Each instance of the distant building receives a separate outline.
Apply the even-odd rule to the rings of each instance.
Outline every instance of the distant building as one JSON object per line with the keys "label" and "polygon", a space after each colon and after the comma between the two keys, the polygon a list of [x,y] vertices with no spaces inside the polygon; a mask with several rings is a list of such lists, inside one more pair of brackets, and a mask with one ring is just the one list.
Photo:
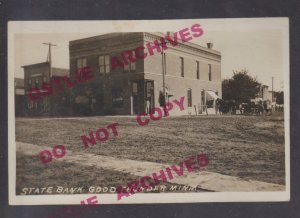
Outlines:
{"label": "distant building", "polygon": [[30,100],[28,94],[31,88],[36,88],[40,89],[43,83],[53,84],[53,80],[60,78],[64,76],[69,76],[69,69],[55,68],[54,67],[50,68],[49,62],[40,63],[29,65],[23,66],[24,70],[24,86],[26,98],[26,115],[33,116],[61,116],[70,114],[69,107],[70,109],[69,102],[69,90],[65,89],[64,91],[59,93],[54,91],[50,96],[44,96],[37,100]]}
{"label": "distant building", "polygon": [[69,42],[70,60],[70,78],[75,77],[74,72],[83,67],[87,66],[91,68],[94,76],[94,79],[84,84],[79,85],[72,90],[71,101],[74,114],[111,114],[128,115],[139,114],[145,111],[145,102],[149,99],[151,108],[159,106],[159,92],[164,90],[165,86],[166,101],[179,100],[183,95],[185,98],[185,109],[183,113],[178,110],[172,110],[171,114],[178,114],[201,113],[205,106],[212,106],[216,99],[222,97],[221,78],[221,53],[212,49],[212,43],[208,43],[208,47],[203,47],[193,43],[188,42],[182,43],[178,41],[177,47],[168,46],[168,49],[164,51],[165,65],[165,74],[163,79],[163,54],[157,53],[151,56],[149,55],[142,59],[138,59],[122,67],[119,67],[113,70],[111,66],[112,57],[116,56],[120,57],[124,51],[139,49],[142,54],[147,51],[147,44],[166,36],[161,33],[135,32],[134,33],[113,33],[72,41]]}
{"label": "distant building", "polygon": [[263,102],[264,101],[276,102],[276,100],[275,96],[272,95],[272,91],[269,91],[269,86],[265,85],[261,85],[261,91],[259,96],[258,97],[262,98]]}
{"label": "distant building", "polygon": [[15,116],[23,116],[25,115],[25,111],[26,105],[25,106],[26,101],[25,96],[24,83],[24,79],[20,78],[15,78],[14,82],[15,90]]}

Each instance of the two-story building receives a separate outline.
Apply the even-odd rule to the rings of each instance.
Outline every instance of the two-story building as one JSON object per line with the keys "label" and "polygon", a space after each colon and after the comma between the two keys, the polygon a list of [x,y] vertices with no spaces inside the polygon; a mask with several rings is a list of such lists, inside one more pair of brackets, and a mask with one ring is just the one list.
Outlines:
{"label": "two-story building", "polygon": [[14,79],[15,103],[15,116],[21,116],[25,115],[25,104],[26,100],[25,98],[24,83],[24,79],[20,78],[16,78]]}
{"label": "two-story building", "polygon": [[[185,96],[185,111],[180,111],[175,109],[171,111],[171,114],[200,114],[207,105],[212,106],[216,99],[222,97],[221,78],[221,53],[212,49],[212,43],[208,43],[208,47],[204,47],[190,42],[178,42],[177,46],[168,46],[168,49],[150,56],[147,49],[147,44],[166,36],[164,33],[130,32],[132,33],[114,33],[76,40],[69,42],[70,62],[70,78],[75,77],[74,72],[83,67],[91,67],[94,79],[73,89],[71,97],[73,108],[73,113],[81,114],[83,109],[87,114],[97,114],[102,115],[109,114],[128,115],[139,114],[145,111],[145,104],[146,100],[150,101],[151,108],[159,106],[159,92],[165,93],[167,102]],[[138,48],[142,55],[148,52],[146,57],[137,59],[122,67],[117,67],[112,70],[112,57],[121,57],[124,51],[134,51]]]}
{"label": "two-story building", "polygon": [[55,79],[61,78],[65,76],[69,76],[69,70],[60,68],[50,67],[50,62],[45,62],[41,63],[33,64],[30,65],[22,66],[24,70],[24,87],[26,98],[26,115],[33,116],[43,116],[41,115],[50,116],[54,116],[69,115],[70,113],[69,94],[70,96],[69,90],[66,89],[64,92],[59,93],[54,91],[51,95],[42,97],[36,100],[30,100],[28,94],[32,88],[41,89],[43,83],[51,84],[51,82]]}

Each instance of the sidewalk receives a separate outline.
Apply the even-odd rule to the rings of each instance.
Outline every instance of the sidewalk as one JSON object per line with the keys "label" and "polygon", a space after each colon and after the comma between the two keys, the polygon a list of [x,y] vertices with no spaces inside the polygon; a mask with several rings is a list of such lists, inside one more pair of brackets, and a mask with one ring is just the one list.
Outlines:
{"label": "sidewalk", "polygon": [[[188,173],[185,168],[184,176],[176,177],[168,182],[173,182],[177,184],[191,186],[197,186],[203,189],[212,191],[223,192],[243,192],[266,191],[284,191],[286,186],[253,180],[246,181],[239,178],[218,173],[204,171]],[[96,168],[100,168],[122,172],[129,173],[133,175],[142,177],[143,176],[150,175],[155,172],[159,172],[160,169],[163,169],[172,164],[160,164],[151,162],[117,158],[87,153],[73,152],[67,149],[66,156],[58,160],[85,166],[92,166]],[[26,155],[38,155],[39,152],[45,149],[51,149],[51,148],[20,142],[16,142],[17,153],[18,151]],[[172,163],[176,165],[179,163]]]}

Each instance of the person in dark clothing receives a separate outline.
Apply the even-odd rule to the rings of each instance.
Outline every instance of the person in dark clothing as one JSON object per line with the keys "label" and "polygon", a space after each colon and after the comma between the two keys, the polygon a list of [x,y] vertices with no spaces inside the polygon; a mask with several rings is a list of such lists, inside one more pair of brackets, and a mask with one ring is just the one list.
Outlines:
{"label": "person in dark clothing", "polygon": [[215,110],[217,116],[218,112],[220,115],[220,104],[221,102],[219,98],[217,98],[215,104]]}
{"label": "person in dark clothing", "polygon": [[166,109],[165,103],[166,105],[166,100],[164,95],[162,91],[160,91],[159,96],[159,103],[161,107],[163,107],[164,112],[164,116],[168,116],[169,115]]}

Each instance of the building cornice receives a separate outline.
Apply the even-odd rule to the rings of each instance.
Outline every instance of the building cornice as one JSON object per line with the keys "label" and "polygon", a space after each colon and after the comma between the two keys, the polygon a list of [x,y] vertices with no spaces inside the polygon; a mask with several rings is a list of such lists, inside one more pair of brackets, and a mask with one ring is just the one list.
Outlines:
{"label": "building cornice", "polygon": [[[195,53],[193,54],[204,54],[202,55],[213,57],[214,59],[221,60],[221,53],[217,51],[210,49],[204,47],[196,44],[195,43],[187,42],[184,43],[180,42],[180,39],[178,39],[178,45],[176,46],[169,45],[168,48],[179,49],[180,49],[183,51],[191,51]],[[144,41],[151,42],[155,42],[153,41],[158,40],[160,44],[160,37],[161,38],[165,38],[163,37],[167,36],[161,33],[154,33],[144,32]]]}
{"label": "building cornice", "polygon": [[[129,49],[133,46],[140,42],[141,43],[153,42],[152,43],[156,40],[160,41],[160,38],[164,38],[166,35],[162,33],[157,33],[143,32],[143,36],[139,35],[133,35],[129,38],[125,40],[121,41],[111,42],[107,45],[101,47],[93,46],[89,46],[85,43],[91,44],[100,40],[108,40],[113,38],[117,38],[119,36],[116,34],[107,34],[102,37],[98,36],[80,40],[76,40],[76,43],[70,43],[70,48],[69,46],[70,53],[73,57],[73,54],[78,52],[87,53],[93,53],[93,54],[110,52],[111,51],[125,51]],[[217,51],[189,42],[182,43],[179,38],[177,46],[168,46],[168,48],[189,53],[194,55],[219,61],[221,60],[221,53]],[[76,55],[76,57],[84,55],[82,54]],[[81,47],[80,44],[86,44]],[[77,45],[80,48],[76,48]],[[108,37],[111,35],[111,38]]]}

